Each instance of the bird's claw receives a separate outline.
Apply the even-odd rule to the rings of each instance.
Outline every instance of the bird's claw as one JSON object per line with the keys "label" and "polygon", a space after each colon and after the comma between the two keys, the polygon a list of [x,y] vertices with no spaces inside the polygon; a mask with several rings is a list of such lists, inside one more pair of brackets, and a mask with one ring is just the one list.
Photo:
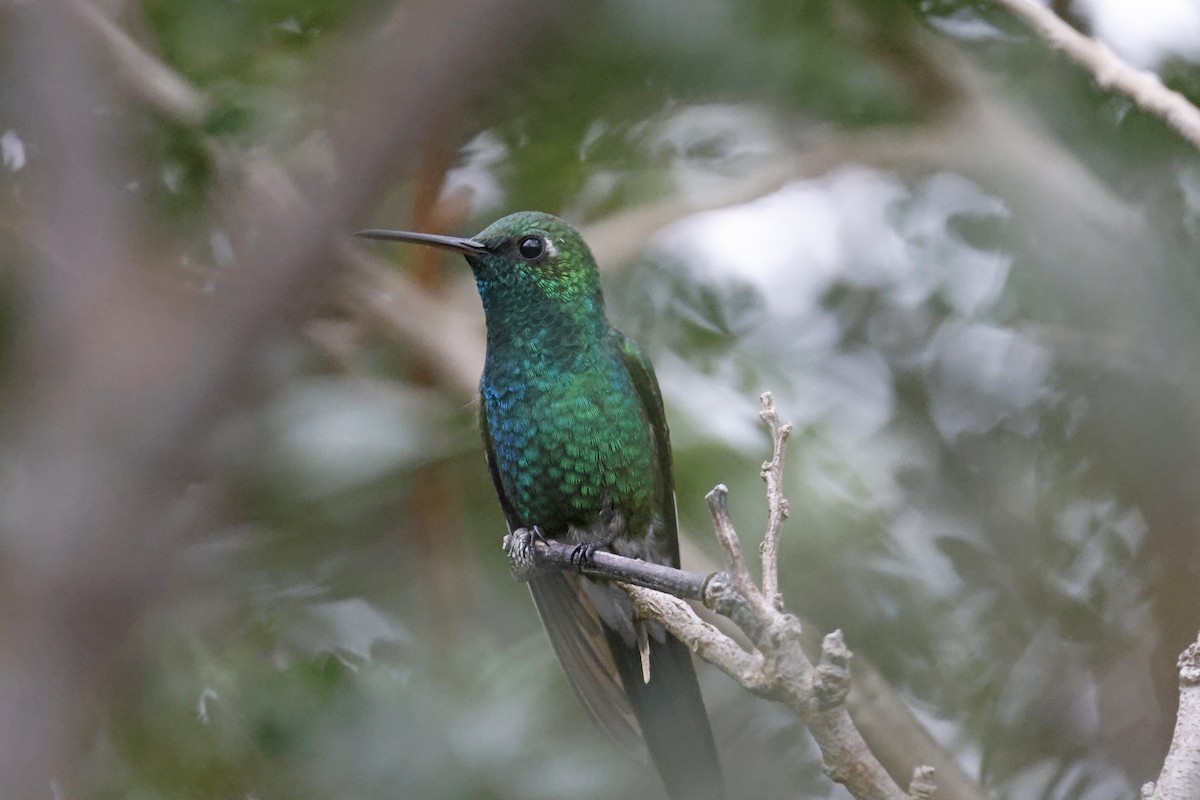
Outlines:
{"label": "bird's claw", "polygon": [[503,548],[507,554],[511,573],[518,581],[528,581],[537,573],[538,558],[536,543],[546,539],[536,525],[531,528],[518,528],[505,536],[503,542]]}
{"label": "bird's claw", "polygon": [[597,544],[585,543],[576,546],[569,557],[569,561],[581,572],[586,568],[594,565],[594,555],[597,549]]}

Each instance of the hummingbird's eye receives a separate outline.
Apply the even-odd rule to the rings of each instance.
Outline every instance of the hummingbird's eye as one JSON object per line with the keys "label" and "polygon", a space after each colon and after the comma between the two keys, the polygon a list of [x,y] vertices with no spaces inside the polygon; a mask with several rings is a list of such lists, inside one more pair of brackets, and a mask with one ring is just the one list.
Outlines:
{"label": "hummingbird's eye", "polygon": [[518,246],[518,250],[522,257],[532,261],[544,253],[545,245],[541,237],[529,236],[520,240]]}

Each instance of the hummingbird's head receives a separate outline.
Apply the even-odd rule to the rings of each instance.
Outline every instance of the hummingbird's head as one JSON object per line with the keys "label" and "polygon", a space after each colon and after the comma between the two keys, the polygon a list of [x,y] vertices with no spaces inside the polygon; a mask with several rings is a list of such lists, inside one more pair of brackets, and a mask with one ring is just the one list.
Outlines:
{"label": "hummingbird's head", "polygon": [[531,302],[543,298],[551,303],[564,302],[571,304],[599,299],[601,293],[596,265],[590,250],[579,233],[569,225],[556,217],[540,212],[517,212],[494,222],[472,238],[484,247],[482,252],[467,254],[482,295],[494,291],[522,295]]}
{"label": "hummingbird's head", "polygon": [[472,268],[487,315],[533,314],[557,316],[562,313],[603,319],[603,301],[597,268],[590,250],[579,233],[562,220],[542,212],[524,211],[501,218],[470,239],[400,231],[366,230],[356,234],[368,238],[419,243],[453,250],[462,253]]}

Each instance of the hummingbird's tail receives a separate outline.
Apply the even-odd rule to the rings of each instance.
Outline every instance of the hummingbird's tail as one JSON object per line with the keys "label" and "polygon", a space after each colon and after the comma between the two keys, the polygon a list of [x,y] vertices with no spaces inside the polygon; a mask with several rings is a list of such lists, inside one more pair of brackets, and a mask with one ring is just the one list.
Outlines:
{"label": "hummingbird's tail", "polygon": [[622,635],[606,627],[605,631],[628,699],[641,729],[644,741],[671,800],[724,800],[726,795],[716,747],[689,650],[684,644],[659,629],[660,636],[649,635],[649,683],[644,680],[643,661],[638,647],[629,647]]}
{"label": "hummingbird's tail", "polygon": [[[688,648],[659,628],[648,637],[650,682],[644,682],[642,654],[630,630],[622,634],[604,622],[583,586],[584,577],[562,571],[539,576],[528,582],[533,598],[556,653],[571,684],[589,716],[620,749],[643,761],[648,752],[672,800],[725,800],[725,791],[715,744]],[[604,587],[619,600],[625,595],[616,587]]]}

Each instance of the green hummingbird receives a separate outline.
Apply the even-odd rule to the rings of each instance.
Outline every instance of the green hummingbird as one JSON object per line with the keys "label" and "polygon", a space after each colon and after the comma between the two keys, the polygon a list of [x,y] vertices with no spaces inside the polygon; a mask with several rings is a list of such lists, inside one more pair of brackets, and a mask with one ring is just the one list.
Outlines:
{"label": "green hummingbird", "polygon": [[[680,563],[670,441],[660,391],[652,365],[637,345],[608,323],[596,261],[579,233],[560,219],[541,212],[518,212],[496,221],[472,238],[373,229],[359,232],[360,237],[432,245],[463,254],[472,269],[486,317],[487,345],[481,384],[481,429],[489,470],[511,533],[535,532],[579,546],[585,558],[597,548],[678,568]],[[718,800],[726,796],[716,748],[688,648],[654,622],[635,618],[628,596],[611,583],[567,571],[540,574],[529,581],[531,593],[554,650],[588,716],[623,750],[643,760],[648,753],[673,800]]]}

